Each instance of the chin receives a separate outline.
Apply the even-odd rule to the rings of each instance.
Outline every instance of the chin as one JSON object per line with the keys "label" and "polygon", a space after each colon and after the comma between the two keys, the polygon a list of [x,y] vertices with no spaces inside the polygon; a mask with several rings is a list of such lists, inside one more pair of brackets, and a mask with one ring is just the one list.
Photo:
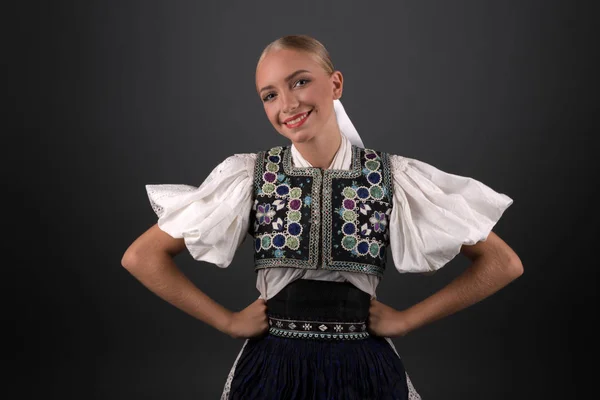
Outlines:
{"label": "chin", "polygon": [[300,132],[290,133],[289,132],[283,133],[280,132],[281,134],[292,142],[295,143],[305,143],[309,141],[315,137],[315,135],[309,132],[305,132],[301,131]]}

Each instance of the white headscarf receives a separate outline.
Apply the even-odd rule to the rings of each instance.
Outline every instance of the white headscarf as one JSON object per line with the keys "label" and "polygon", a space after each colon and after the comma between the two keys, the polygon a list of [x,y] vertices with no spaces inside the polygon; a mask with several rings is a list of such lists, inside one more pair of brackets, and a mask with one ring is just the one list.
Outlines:
{"label": "white headscarf", "polygon": [[342,104],[339,100],[334,100],[334,110],[336,114],[336,118],[341,132],[352,144],[359,147],[364,148],[363,143],[357,131],[346,113],[344,108]]}

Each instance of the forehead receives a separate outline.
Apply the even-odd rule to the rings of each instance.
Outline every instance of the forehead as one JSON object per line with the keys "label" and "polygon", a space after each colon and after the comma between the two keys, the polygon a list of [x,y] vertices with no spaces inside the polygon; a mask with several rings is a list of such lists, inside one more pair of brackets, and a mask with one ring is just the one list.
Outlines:
{"label": "forehead", "polygon": [[307,70],[314,74],[325,73],[315,56],[307,52],[288,49],[277,49],[269,52],[261,61],[257,66],[256,75],[256,84],[258,88],[268,85],[275,85],[284,81],[286,77],[298,70]]}

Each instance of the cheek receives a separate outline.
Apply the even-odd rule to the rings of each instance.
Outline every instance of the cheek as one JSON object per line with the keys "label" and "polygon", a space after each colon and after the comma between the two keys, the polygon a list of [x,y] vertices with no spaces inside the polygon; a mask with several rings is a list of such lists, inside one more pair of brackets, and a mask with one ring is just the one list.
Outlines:
{"label": "cheek", "polygon": [[320,87],[309,91],[305,91],[302,95],[301,101],[314,107],[319,111],[326,104],[324,103],[333,100],[329,100],[327,91],[324,88]]}
{"label": "cheek", "polygon": [[274,109],[270,105],[265,103],[264,105],[264,109],[267,117],[270,122],[273,123],[276,119],[276,114]]}

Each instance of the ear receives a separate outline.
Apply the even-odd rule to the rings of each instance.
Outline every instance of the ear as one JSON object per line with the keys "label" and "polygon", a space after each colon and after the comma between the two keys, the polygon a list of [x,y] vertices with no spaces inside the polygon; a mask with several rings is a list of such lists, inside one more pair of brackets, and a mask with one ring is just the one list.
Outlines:
{"label": "ear", "polygon": [[339,71],[334,71],[331,76],[330,79],[332,84],[333,94],[333,100],[336,100],[341,98],[342,97],[343,87],[343,76],[341,72]]}

